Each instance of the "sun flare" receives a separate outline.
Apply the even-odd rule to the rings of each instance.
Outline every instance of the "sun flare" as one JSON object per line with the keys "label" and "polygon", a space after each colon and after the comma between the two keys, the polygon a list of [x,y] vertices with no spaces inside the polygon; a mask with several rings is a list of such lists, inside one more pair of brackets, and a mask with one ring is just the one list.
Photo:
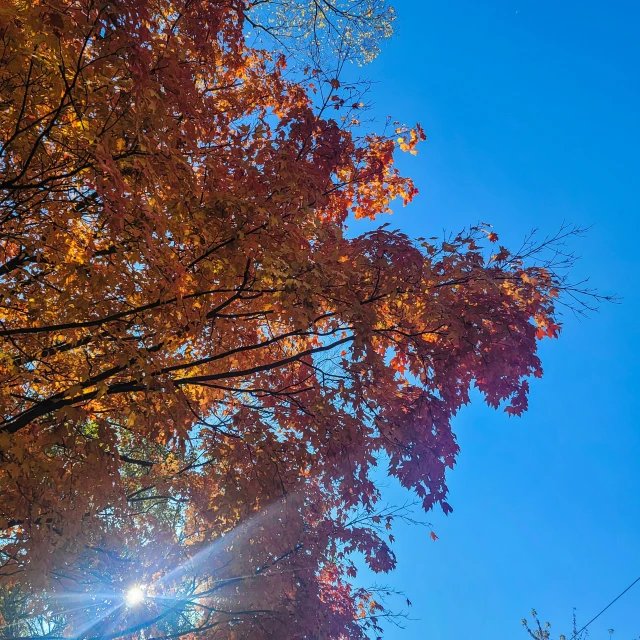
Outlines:
{"label": "sun flare", "polygon": [[128,607],[134,607],[138,605],[143,601],[145,597],[145,593],[142,587],[138,585],[134,585],[128,589],[125,595],[125,601]]}

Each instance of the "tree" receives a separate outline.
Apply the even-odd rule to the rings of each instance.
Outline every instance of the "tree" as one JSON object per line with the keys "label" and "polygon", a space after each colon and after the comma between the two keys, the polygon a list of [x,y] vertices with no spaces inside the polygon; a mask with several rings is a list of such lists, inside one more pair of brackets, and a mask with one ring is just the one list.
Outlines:
{"label": "tree", "polygon": [[[548,622],[542,624],[535,609],[531,611],[532,620],[530,624],[527,619],[522,619],[522,624],[529,636],[535,640],[549,640],[551,637],[551,624]],[[576,612],[574,607],[572,619],[572,628],[570,640],[587,640],[589,635],[587,630],[578,628]],[[560,634],[559,640],[567,640],[567,635]],[[610,636],[614,630],[609,630]]]}
{"label": "tree", "polygon": [[[552,638],[551,629],[552,625],[548,622],[543,624],[540,620],[536,610],[532,608],[531,615],[532,619],[530,623],[527,619],[522,619],[522,625],[529,636],[535,640],[549,640]],[[587,640],[589,637],[589,632],[587,628],[589,624],[579,627],[577,620],[576,610],[574,607],[572,618],[572,626],[570,634],[560,634],[557,640]],[[613,638],[615,632],[613,628],[607,630],[610,640]]]}
{"label": "tree", "polygon": [[[449,513],[445,471],[454,466],[458,449],[450,422],[476,385],[490,405],[516,415],[526,409],[529,375],[541,376],[536,340],[559,332],[554,303],[566,285],[551,263],[540,264],[538,250],[552,247],[561,237],[511,253],[503,246],[486,255],[481,245],[498,241],[496,234],[484,225],[435,244],[383,228],[352,238],[344,236],[347,216],[377,218],[397,198],[409,203],[417,190],[392,166],[395,147],[411,152],[424,135],[421,129],[399,127],[392,136],[358,135],[339,82],[331,78],[323,104],[313,104],[314,77],[287,79],[285,57],[247,45],[244,3],[207,0],[9,0],[0,9],[0,341],[0,581],[7,591],[19,585],[24,610],[36,611],[57,628],[62,618],[75,637],[143,637],[288,638],[358,638],[379,630],[385,590],[355,588],[352,555],[359,552],[374,571],[389,571],[395,564],[389,532],[397,512],[381,509],[370,471],[378,460],[429,509],[437,505]],[[139,607],[126,607],[127,588],[142,584],[146,598]]]}

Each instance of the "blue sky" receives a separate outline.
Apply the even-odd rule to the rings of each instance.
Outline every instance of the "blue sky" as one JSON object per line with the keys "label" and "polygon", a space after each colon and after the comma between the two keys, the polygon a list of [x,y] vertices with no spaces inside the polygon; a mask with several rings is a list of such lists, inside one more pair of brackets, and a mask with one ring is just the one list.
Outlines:
{"label": "blue sky", "polygon": [[[515,243],[534,226],[552,234],[564,220],[594,228],[573,246],[582,258],[575,271],[603,292],[622,295],[621,304],[606,305],[584,322],[566,315],[561,340],[544,342],[545,379],[533,381],[529,414],[520,419],[511,419],[477,402],[461,413],[454,423],[462,451],[456,468],[450,476],[452,516],[428,515],[440,539],[434,544],[422,528],[399,528],[396,533],[399,569],[385,581],[405,591],[414,604],[405,630],[390,629],[388,639],[525,639],[519,622],[534,606],[558,633],[569,633],[572,607],[577,607],[579,619],[585,622],[640,575],[640,426],[636,387],[640,357],[639,230],[640,64],[640,5],[631,2],[565,1],[397,0],[398,22],[396,36],[363,74],[377,82],[371,94],[380,123],[388,115],[409,124],[419,120],[429,136],[418,157],[401,157],[400,166],[415,178],[421,194],[410,207],[395,212],[391,224],[415,236],[427,236],[486,220],[493,224],[502,241]],[[640,588],[639,584],[591,626],[591,638],[606,640],[608,628],[615,628],[614,639],[632,640],[640,635]],[[385,497],[398,503],[406,497],[392,486]]]}

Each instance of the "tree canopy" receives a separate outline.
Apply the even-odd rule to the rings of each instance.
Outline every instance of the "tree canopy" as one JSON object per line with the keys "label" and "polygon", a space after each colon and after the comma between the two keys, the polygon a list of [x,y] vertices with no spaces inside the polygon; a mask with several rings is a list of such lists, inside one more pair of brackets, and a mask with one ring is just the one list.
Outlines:
{"label": "tree canopy", "polygon": [[[412,238],[384,227],[353,237],[345,233],[347,217],[377,219],[396,199],[408,204],[417,190],[393,165],[394,150],[413,151],[424,135],[419,126],[381,135],[359,133],[350,96],[337,77],[325,80],[314,70],[288,77],[285,56],[248,44],[245,3],[232,0],[6,0],[0,12],[0,585],[21,598],[47,593],[45,604],[30,601],[20,609],[75,637],[143,637],[280,638],[363,638],[381,631],[384,591],[357,586],[353,554],[360,554],[376,573],[395,567],[389,528],[404,512],[384,507],[370,471],[378,463],[416,495],[425,511],[437,506],[449,513],[445,472],[454,466],[458,450],[450,422],[476,386],[489,404],[517,415],[527,408],[528,377],[542,375],[536,341],[559,331],[554,303],[563,283],[551,267],[536,262],[532,244],[511,254],[488,226],[480,226],[438,242]],[[146,595],[139,607],[126,606],[130,586],[141,585]]]}
{"label": "tree canopy", "polygon": [[332,58],[334,65],[342,59],[361,64],[372,61],[379,52],[381,42],[392,35],[395,18],[395,9],[384,0],[253,0],[246,3],[244,10],[245,21],[257,32],[258,37],[265,35],[290,54],[297,54],[318,63]]}

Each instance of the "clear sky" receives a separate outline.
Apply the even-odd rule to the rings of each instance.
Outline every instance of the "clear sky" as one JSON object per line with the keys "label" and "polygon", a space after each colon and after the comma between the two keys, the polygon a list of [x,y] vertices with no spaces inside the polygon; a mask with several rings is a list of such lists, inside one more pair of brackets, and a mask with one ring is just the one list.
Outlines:
{"label": "clear sky", "polygon": [[[402,157],[401,167],[415,178],[421,194],[410,207],[398,211],[389,222],[414,236],[428,236],[485,220],[492,223],[502,240],[516,242],[534,226],[552,234],[564,220],[593,227],[587,238],[573,245],[583,257],[575,272],[603,291],[624,296],[620,305],[607,305],[585,322],[566,315],[561,340],[544,342],[545,378],[532,382],[530,411],[516,420],[478,403],[464,410],[454,422],[462,452],[450,479],[452,515],[430,514],[439,541],[428,540],[428,530],[401,528],[396,533],[399,569],[384,581],[405,591],[414,604],[405,630],[390,630],[388,639],[525,640],[519,621],[533,607],[560,632],[569,633],[572,606],[584,623],[640,575],[640,419],[638,412],[637,372],[640,359],[639,227],[640,147],[640,4],[631,1],[519,0],[397,0],[398,31],[376,62],[361,72],[378,82],[371,94],[379,120],[390,114],[408,124],[419,121],[430,137],[417,158]],[[615,629],[614,640],[640,637],[640,583],[591,626],[591,639],[608,640],[607,628]],[[392,487],[386,491],[388,499],[401,503],[406,496]]]}

